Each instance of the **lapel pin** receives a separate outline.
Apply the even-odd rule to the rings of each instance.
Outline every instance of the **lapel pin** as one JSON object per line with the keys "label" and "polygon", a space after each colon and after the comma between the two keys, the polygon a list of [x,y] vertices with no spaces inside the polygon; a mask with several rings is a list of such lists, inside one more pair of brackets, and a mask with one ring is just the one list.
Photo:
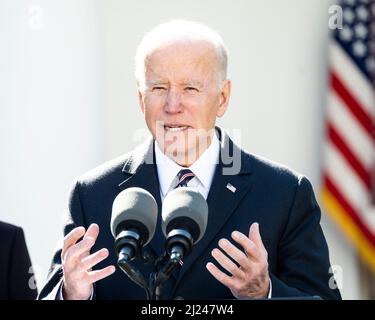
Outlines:
{"label": "lapel pin", "polygon": [[232,185],[233,184],[228,183],[226,187],[228,189],[233,193],[235,193],[236,189],[237,188]]}

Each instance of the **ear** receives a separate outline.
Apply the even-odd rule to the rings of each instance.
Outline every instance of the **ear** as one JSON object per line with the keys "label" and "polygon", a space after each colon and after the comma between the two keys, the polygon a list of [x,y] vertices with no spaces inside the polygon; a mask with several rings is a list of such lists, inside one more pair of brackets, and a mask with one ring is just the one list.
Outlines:
{"label": "ear", "polygon": [[144,97],[140,87],[139,81],[137,81],[137,85],[138,101],[139,105],[142,111],[143,114],[144,112]]}
{"label": "ear", "polygon": [[221,89],[220,96],[219,105],[217,111],[217,117],[222,117],[225,113],[227,109],[229,101],[231,90],[231,82],[228,78],[227,80],[225,80],[223,85]]}

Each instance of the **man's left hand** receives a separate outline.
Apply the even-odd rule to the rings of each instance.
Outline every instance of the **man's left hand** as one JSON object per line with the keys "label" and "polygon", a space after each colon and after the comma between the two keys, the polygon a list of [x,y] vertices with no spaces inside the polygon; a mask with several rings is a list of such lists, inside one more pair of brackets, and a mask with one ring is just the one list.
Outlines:
{"label": "man's left hand", "polygon": [[[227,271],[231,274],[231,276],[221,271],[211,262],[206,265],[208,270],[217,280],[230,289],[233,295],[238,299],[261,298],[267,298],[270,290],[270,282],[268,270],[268,255],[260,236],[258,223],[253,223],[250,228],[248,237],[242,233],[234,231],[231,236],[244,250],[243,252],[226,239],[219,240],[219,246],[227,255],[217,248],[212,251],[212,255],[219,264]],[[234,260],[229,259],[228,256]]]}

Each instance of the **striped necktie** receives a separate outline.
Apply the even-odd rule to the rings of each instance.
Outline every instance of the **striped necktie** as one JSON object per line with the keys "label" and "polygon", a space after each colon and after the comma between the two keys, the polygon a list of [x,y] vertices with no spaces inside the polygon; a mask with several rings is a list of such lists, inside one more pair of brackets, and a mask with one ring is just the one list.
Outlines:
{"label": "striped necktie", "polygon": [[192,172],[188,169],[182,169],[182,171],[181,169],[177,175],[178,181],[178,182],[175,188],[182,187],[187,187],[188,182],[195,177],[194,173]]}

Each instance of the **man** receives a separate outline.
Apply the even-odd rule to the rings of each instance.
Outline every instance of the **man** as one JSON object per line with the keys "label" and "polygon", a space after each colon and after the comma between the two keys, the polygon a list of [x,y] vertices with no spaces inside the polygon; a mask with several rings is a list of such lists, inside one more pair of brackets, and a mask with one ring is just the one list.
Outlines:
{"label": "man", "polygon": [[35,300],[38,294],[31,263],[26,244],[24,234],[22,228],[6,223],[0,221],[0,300]]}
{"label": "man", "polygon": [[[195,246],[178,273],[169,279],[164,288],[161,298],[208,299],[243,299],[277,297],[318,296],[329,299],[341,298],[338,290],[329,288],[330,278],[328,248],[319,224],[320,212],[310,183],[306,178],[286,168],[245,152],[235,145],[222,129],[215,127],[216,119],[224,115],[229,102],[231,83],[227,78],[227,52],[220,37],[214,31],[193,22],[173,21],[157,27],[144,38],[137,51],[136,68],[139,102],[148,128],[153,138],[133,151],[100,167],[77,179],[72,188],[61,247],[55,254],[48,281],[39,298],[76,299],[144,299],[146,294],[117,268],[110,225],[112,203],[121,190],[131,187],[140,187],[149,191],[156,199],[159,209],[158,222],[155,236],[146,248],[157,257],[163,253],[164,238],[160,225],[160,212],[165,195],[176,187],[185,186],[197,189],[207,200],[209,211],[207,231],[201,241]],[[136,260],[135,267],[146,276],[151,271],[151,267]]]}

